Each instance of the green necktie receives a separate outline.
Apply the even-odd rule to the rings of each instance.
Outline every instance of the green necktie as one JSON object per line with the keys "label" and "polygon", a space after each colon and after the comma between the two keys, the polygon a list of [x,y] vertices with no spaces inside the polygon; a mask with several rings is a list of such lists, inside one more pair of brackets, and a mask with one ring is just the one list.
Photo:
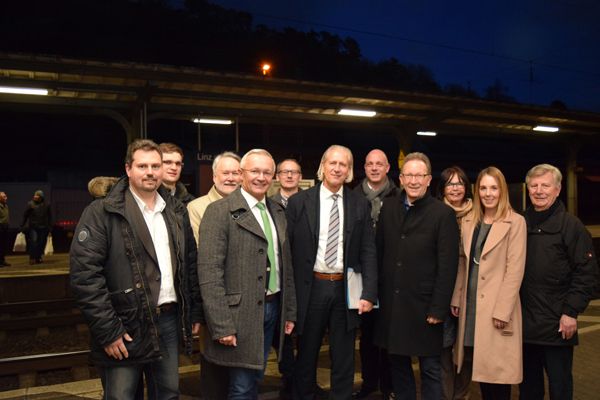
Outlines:
{"label": "green necktie", "polygon": [[270,222],[265,209],[265,205],[261,202],[257,202],[257,206],[260,210],[264,226],[265,235],[267,239],[268,243],[268,257],[270,264],[270,269],[268,289],[273,293],[275,293],[277,289],[276,274],[276,269],[274,249],[273,238],[271,226]]}

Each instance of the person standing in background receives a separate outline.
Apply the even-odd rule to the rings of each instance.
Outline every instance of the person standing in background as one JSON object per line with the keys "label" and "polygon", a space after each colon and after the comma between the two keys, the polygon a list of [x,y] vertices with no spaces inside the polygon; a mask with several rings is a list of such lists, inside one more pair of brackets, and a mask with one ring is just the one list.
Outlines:
{"label": "person standing in background", "polygon": [[11,266],[11,264],[7,263],[5,259],[5,251],[6,239],[8,231],[10,221],[9,220],[9,209],[7,203],[7,196],[4,192],[0,192],[0,266]]}
{"label": "person standing in background", "polygon": [[27,204],[19,227],[21,232],[25,231],[24,225],[29,219],[30,237],[30,257],[29,264],[42,263],[42,256],[46,243],[47,238],[51,233],[53,222],[51,208],[49,203],[45,201],[43,190],[39,190],[35,192],[33,199]]}

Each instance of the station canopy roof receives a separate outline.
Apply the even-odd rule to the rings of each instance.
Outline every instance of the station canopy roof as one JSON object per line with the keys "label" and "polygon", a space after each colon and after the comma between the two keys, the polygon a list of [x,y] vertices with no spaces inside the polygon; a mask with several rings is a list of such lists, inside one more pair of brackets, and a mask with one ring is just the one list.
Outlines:
{"label": "station canopy roof", "polygon": [[[106,109],[130,119],[132,110],[146,109],[148,121],[157,118],[191,119],[199,117],[238,118],[239,123],[264,123],[288,125],[315,125],[344,124],[379,130],[389,128],[408,133],[425,130],[451,135],[488,137],[522,135],[530,138],[551,134],[532,131],[537,125],[557,127],[561,137],[573,135],[594,135],[600,132],[600,114],[515,103],[503,103],[438,95],[432,95],[365,87],[280,79],[261,76],[211,72],[191,68],[123,62],[109,62],[75,59],[51,56],[0,53],[0,86],[42,88],[50,90],[47,96],[0,94],[0,108],[5,110],[89,114],[106,114]],[[349,109],[375,111],[376,115],[371,118],[337,115],[339,109]]]}

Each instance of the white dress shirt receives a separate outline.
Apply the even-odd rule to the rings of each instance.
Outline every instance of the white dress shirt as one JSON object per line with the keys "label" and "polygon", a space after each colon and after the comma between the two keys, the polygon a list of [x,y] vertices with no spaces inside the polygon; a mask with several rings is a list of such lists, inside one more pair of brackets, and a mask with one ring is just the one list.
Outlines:
{"label": "white dress shirt", "polygon": [[335,194],[339,195],[337,201],[339,212],[339,231],[337,255],[337,262],[331,267],[326,264],[325,260],[325,256],[327,244],[331,209],[333,205],[333,193],[326,188],[322,183],[319,191],[320,201],[320,215],[319,236],[317,254],[315,264],[313,270],[315,272],[327,274],[339,273],[343,273],[344,268],[343,251],[344,221],[343,190],[343,185]]}
{"label": "white dress shirt", "polygon": [[169,235],[165,220],[162,214],[166,204],[162,197],[157,193],[155,193],[155,204],[154,211],[151,211],[145,203],[130,189],[133,196],[142,213],[147,226],[154,246],[161,275],[161,280],[160,291],[158,295],[158,305],[177,302],[177,298],[174,286],[174,281],[171,256],[169,244]]}
{"label": "white dress shirt", "polygon": [[[277,285],[277,288],[275,292],[267,291],[267,295],[279,292],[281,290],[279,258],[278,239],[277,230],[268,208],[266,205],[266,198],[264,197],[260,202],[264,204],[266,213],[268,217],[271,227],[275,259],[275,271],[273,271],[273,266],[271,266],[270,274],[275,273],[275,277]],[[264,233],[265,231],[263,220],[261,214],[261,210],[256,205],[259,201],[254,197],[248,193],[242,188],[241,192],[254,216]]]}

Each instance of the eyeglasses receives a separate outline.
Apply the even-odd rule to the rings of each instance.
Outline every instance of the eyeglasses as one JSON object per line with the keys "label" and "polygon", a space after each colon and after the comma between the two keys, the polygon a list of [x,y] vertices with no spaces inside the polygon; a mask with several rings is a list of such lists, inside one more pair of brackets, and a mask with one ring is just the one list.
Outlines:
{"label": "eyeglasses", "polygon": [[174,164],[177,168],[180,168],[184,166],[184,163],[182,162],[164,161],[163,160],[163,164],[167,167],[168,167]]}
{"label": "eyeglasses", "polygon": [[282,170],[278,172],[278,174],[283,175],[289,175],[296,176],[300,174],[300,171],[298,170]]}
{"label": "eyeglasses", "polygon": [[450,182],[445,184],[445,188],[449,189],[454,188],[463,189],[465,186],[463,182],[453,183]]}
{"label": "eyeglasses", "polygon": [[244,169],[242,168],[243,171],[248,172],[251,176],[256,177],[260,176],[261,175],[265,178],[270,178],[273,176],[273,172],[272,171],[268,171],[250,170]]}
{"label": "eyeglasses", "polygon": [[410,181],[414,178],[417,181],[422,181],[425,177],[429,175],[430,174],[419,174],[415,175],[409,174],[403,174],[401,175],[409,181]]}

